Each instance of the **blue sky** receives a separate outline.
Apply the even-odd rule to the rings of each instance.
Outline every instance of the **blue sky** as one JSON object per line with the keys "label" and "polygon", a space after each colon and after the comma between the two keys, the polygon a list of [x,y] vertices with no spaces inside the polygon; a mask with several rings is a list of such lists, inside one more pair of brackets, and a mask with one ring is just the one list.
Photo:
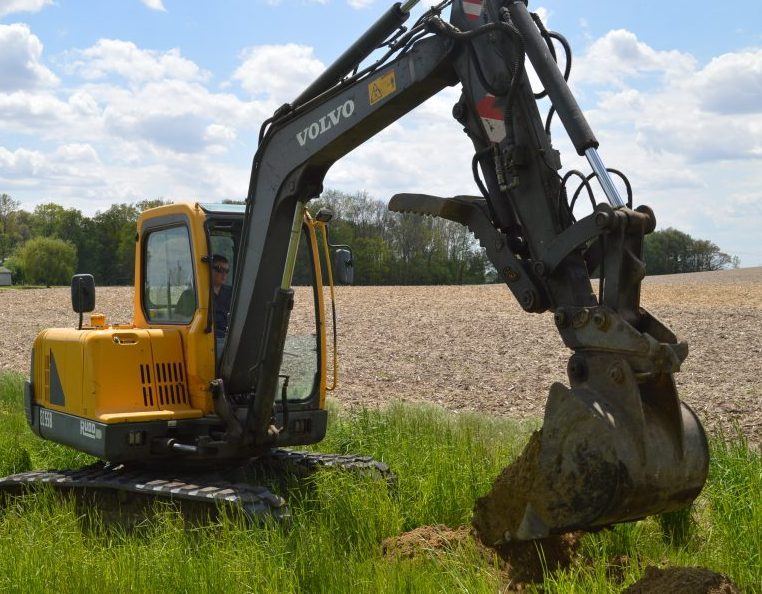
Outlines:
{"label": "blue sky", "polygon": [[[112,204],[158,197],[171,200],[215,200],[245,196],[259,125],[279,105],[292,99],[391,4],[377,0],[232,0],[214,3],[192,0],[0,0],[0,190],[19,200],[27,211],[48,200],[91,214]],[[551,29],[565,34],[574,48],[572,86],[597,135],[606,164],[624,170],[634,184],[636,204],[645,203],[655,209],[659,228],[671,226],[713,242],[748,266],[762,265],[762,167],[762,1],[741,0],[732,4],[695,0],[605,2],[588,0],[543,0],[529,3]],[[380,200],[403,190],[449,195],[476,192],[470,173],[471,146],[449,114],[458,90],[448,89],[335,165],[326,179],[326,187],[349,191],[364,190]],[[557,127],[553,136],[567,167],[583,166]]]}

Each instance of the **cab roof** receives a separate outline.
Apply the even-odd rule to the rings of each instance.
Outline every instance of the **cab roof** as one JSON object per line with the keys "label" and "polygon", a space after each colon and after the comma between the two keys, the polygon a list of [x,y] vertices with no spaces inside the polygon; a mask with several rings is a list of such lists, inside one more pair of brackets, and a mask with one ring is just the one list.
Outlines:
{"label": "cab roof", "polygon": [[215,203],[203,203],[199,202],[198,205],[206,214],[245,214],[245,204]]}

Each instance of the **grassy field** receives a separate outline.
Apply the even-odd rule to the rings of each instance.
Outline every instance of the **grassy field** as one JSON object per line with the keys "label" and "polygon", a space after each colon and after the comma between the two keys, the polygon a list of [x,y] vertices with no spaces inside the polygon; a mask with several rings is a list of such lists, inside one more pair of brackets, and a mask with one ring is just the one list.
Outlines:
{"label": "grassy field", "polygon": [[[399,478],[394,489],[381,482],[326,471],[316,475],[309,489],[289,495],[294,520],[287,526],[250,527],[231,517],[203,526],[187,526],[173,507],[159,504],[151,519],[132,531],[99,525],[97,518],[85,523],[73,503],[45,492],[11,500],[0,511],[0,591],[46,591],[77,592],[116,591],[223,592],[497,592],[507,584],[496,563],[467,539],[405,559],[383,555],[382,539],[422,526],[441,524],[457,527],[468,523],[474,499],[485,492],[500,469],[521,450],[533,426],[476,415],[452,415],[435,408],[399,406],[350,414],[333,409],[331,430],[320,450],[367,454],[390,463]],[[641,577],[646,566],[702,566],[728,575],[745,592],[762,592],[762,457],[737,438],[713,439],[710,480],[691,511],[620,526],[583,537],[577,558],[568,568],[546,573],[543,584],[530,586],[529,592],[618,592]],[[22,377],[0,374],[0,475],[40,467],[71,467],[91,462],[88,457],[36,438],[25,426],[21,405]]]}

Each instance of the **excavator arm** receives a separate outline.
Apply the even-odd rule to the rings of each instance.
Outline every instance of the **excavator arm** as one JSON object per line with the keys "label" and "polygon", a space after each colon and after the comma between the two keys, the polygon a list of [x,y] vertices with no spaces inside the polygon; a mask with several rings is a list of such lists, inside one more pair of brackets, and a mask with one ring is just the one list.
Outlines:
{"label": "excavator arm", "polygon": [[[305,203],[322,192],[322,181],[334,162],[447,86],[460,85],[462,92],[452,114],[474,145],[472,170],[481,195],[442,197],[402,193],[391,200],[390,209],[432,216],[440,216],[467,225],[479,239],[495,267],[526,312],[552,312],[563,341],[573,352],[568,367],[570,387],[556,384],[551,387],[543,425],[515,466],[509,467],[477,505],[474,524],[486,544],[537,538],[575,528],[588,528],[628,521],[688,504],[702,489],[709,462],[703,430],[693,411],[679,401],[672,377],[688,353],[671,331],[640,307],[640,281],[646,275],[642,259],[643,236],[655,228],[654,214],[645,205],[634,209],[630,195],[624,201],[597,151],[598,144],[555,59],[554,38],[522,0],[453,0],[433,7],[408,29],[401,28],[414,1],[395,5],[292,104],[283,105],[264,126],[252,168],[240,265],[237,267],[229,333],[221,360],[220,375],[228,394],[254,394],[247,426],[256,444],[265,446],[290,308],[290,256]],[[571,171],[562,177],[559,153],[551,145],[549,122],[544,123],[526,72],[529,61],[578,153],[586,157],[593,173],[586,175]],[[595,205],[591,214],[577,221],[565,188],[573,172],[583,179],[582,186]],[[376,47],[388,47],[385,56],[364,70],[359,66]],[[595,178],[606,201],[597,202],[590,182]],[[596,294],[590,274],[598,273]],[[449,22],[440,16],[451,5]]]}

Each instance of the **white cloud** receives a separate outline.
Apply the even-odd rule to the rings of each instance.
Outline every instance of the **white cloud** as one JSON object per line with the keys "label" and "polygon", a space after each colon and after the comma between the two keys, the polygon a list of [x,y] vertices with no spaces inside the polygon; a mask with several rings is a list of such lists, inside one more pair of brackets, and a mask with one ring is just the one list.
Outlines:
{"label": "white cloud", "polygon": [[69,106],[51,94],[45,93],[32,93],[24,91],[10,93],[0,93],[0,129],[22,132],[25,130],[37,132],[46,127],[52,126],[61,121],[69,111]]}
{"label": "white cloud", "polygon": [[38,151],[23,149],[18,149],[12,152],[4,147],[0,147],[0,179],[6,180],[36,178],[45,161],[43,154]]}
{"label": "white cloud", "polygon": [[[623,170],[633,183],[636,204],[645,203],[655,208],[659,228],[673,226],[698,237],[712,240],[729,253],[749,254],[743,264],[756,265],[760,261],[750,261],[751,254],[758,252],[755,228],[760,225],[762,174],[759,164],[762,154],[762,50],[748,50],[725,54],[702,66],[691,56],[685,53],[656,51],[627,31],[613,31],[594,42],[576,63],[572,76],[574,87],[601,145],[600,151],[607,165]],[[588,171],[587,166],[561,138],[561,128],[556,118],[553,140],[562,145],[567,167],[575,165]]]}
{"label": "white cloud", "polygon": [[95,149],[90,144],[70,144],[61,146],[56,149],[56,155],[61,162],[67,163],[100,164],[100,159]]}
{"label": "white cloud", "polygon": [[53,4],[53,0],[0,0],[0,17],[10,14],[20,12],[37,12],[41,10],[46,6]]}
{"label": "white cloud", "polygon": [[[247,48],[223,92],[211,87],[211,75],[176,50],[162,52],[142,48],[128,41],[102,39],[91,47],[66,54],[61,66],[71,75],[63,86],[42,60],[42,43],[23,25],[0,27],[0,48],[17,49],[0,52],[3,72],[21,72],[15,87],[2,88],[8,77],[0,78],[0,152],[0,185],[23,201],[45,201],[54,193],[61,204],[92,212],[110,202],[128,202],[159,196],[172,200],[242,198],[246,191],[258,125],[280,105],[293,99],[325,69],[311,48],[295,44]],[[688,53],[654,50],[628,31],[613,31],[596,41],[576,60],[571,80],[600,142],[606,164],[624,170],[635,186],[636,204],[645,203],[655,208],[660,227],[675,226],[698,237],[710,239],[730,253],[743,252],[744,234],[760,225],[762,172],[754,161],[762,157],[762,108],[754,99],[762,95],[762,51],[748,50],[720,56],[703,67]],[[365,190],[384,201],[394,192],[417,191],[447,196],[477,192],[469,168],[474,149],[450,113],[460,91],[448,88],[337,163],[328,173],[325,186],[350,191]],[[562,149],[566,168],[583,165],[562,137],[556,116],[553,141]]]}
{"label": "white cloud", "polygon": [[234,127],[218,124],[209,124],[204,131],[204,140],[215,145],[224,145],[229,144],[236,139],[236,132]]}
{"label": "white cloud", "polygon": [[[613,31],[591,44],[572,73],[575,88],[591,107],[588,115],[592,122],[610,129],[629,130],[642,148],[654,155],[670,153],[680,156],[687,165],[719,160],[740,160],[757,159],[762,156],[762,104],[759,99],[762,94],[762,51],[743,51],[720,56],[702,68],[691,55],[674,52],[657,52],[626,31]],[[652,78],[644,81],[643,74],[650,74]]]}
{"label": "white cloud", "polygon": [[111,74],[118,75],[132,84],[168,79],[176,79],[188,81],[207,81],[211,74],[202,70],[192,61],[182,57],[178,49],[161,52],[138,48],[133,42],[109,39],[101,39],[93,46],[84,50],[77,50],[71,54],[71,61],[66,65],[69,73],[79,75],[88,80],[97,80],[106,78]]}
{"label": "white cloud", "polygon": [[377,0],[347,0],[347,4],[352,8],[357,9],[363,9],[368,7],[374,4]]}
{"label": "white cloud", "polygon": [[53,86],[58,83],[58,78],[45,66],[41,62],[43,46],[38,37],[32,33],[26,24],[13,24],[11,25],[0,25],[0,86],[0,92],[8,92]]}
{"label": "white cloud", "polygon": [[38,150],[18,149],[11,151],[0,145],[0,180],[8,188],[35,188],[39,190],[46,190],[53,187],[72,188],[84,188],[104,185],[105,176],[95,149],[89,145],[77,144],[59,146],[54,152],[46,153]]}
{"label": "white cloud", "polygon": [[163,4],[162,0],[141,0],[142,3],[147,7],[153,10],[166,12],[166,9]]}
{"label": "white cloud", "polygon": [[762,114],[762,49],[754,51],[748,51],[726,54],[713,59],[696,77],[695,89],[701,100],[701,106],[708,111],[724,114]]}
{"label": "white cloud", "polygon": [[150,143],[152,150],[186,153],[203,152],[212,146],[216,153],[236,139],[236,130],[252,129],[271,112],[253,103],[245,103],[231,94],[212,93],[200,84],[183,81],[160,81],[151,83],[137,89],[129,90],[113,86],[94,86],[88,88],[88,92],[97,98],[99,103],[105,105],[102,118],[105,134],[127,141]]}
{"label": "white cloud", "polygon": [[233,79],[239,81],[242,88],[254,98],[264,98],[280,104],[294,100],[305,87],[322,73],[325,67],[321,61],[315,58],[313,48],[296,44],[278,45],[265,45],[246,49],[242,55],[243,62],[234,72]]}
{"label": "white cloud", "polygon": [[682,76],[693,71],[696,65],[695,59],[691,55],[677,51],[658,51],[638,40],[635,34],[625,30],[614,30],[592,43],[583,56],[575,65],[572,76],[575,83],[604,83],[622,85],[636,77],[652,73],[668,77]]}
{"label": "white cloud", "polygon": [[373,197],[387,202],[395,192],[418,192],[446,196],[478,193],[471,172],[471,160],[473,153],[473,146],[459,124],[451,117],[452,107],[459,97],[459,90],[448,88],[433,97],[410,114],[393,124],[340,161],[329,171],[325,186],[346,191],[366,190]]}

